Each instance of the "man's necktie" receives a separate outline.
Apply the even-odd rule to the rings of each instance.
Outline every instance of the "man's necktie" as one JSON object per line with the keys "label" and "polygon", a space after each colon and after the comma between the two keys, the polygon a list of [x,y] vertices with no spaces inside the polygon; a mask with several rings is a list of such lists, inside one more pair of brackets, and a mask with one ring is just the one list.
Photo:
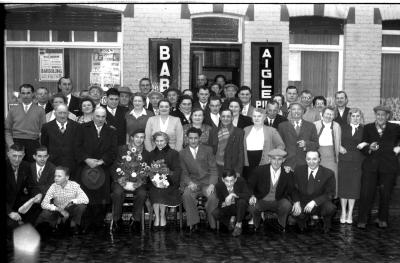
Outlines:
{"label": "man's necktie", "polygon": [[314,180],[313,171],[311,171],[308,179],[307,188],[307,192],[310,196],[314,191]]}
{"label": "man's necktie", "polygon": [[25,113],[27,113],[29,108],[28,109],[28,105],[24,105],[24,109]]}
{"label": "man's necktie", "polygon": [[197,155],[197,149],[194,149],[193,154],[194,159],[196,159]]}
{"label": "man's necktie", "polygon": [[300,126],[299,121],[295,121],[295,130],[297,135],[299,135],[300,131]]}
{"label": "man's necktie", "polygon": [[271,118],[269,121],[269,126],[272,127],[273,125],[273,120]]}
{"label": "man's necktie", "polygon": [[39,182],[43,169],[43,167],[41,167],[38,172],[37,175],[37,181]]}
{"label": "man's necktie", "polygon": [[61,133],[64,133],[65,131],[65,124],[63,124],[65,123],[61,124],[61,128],[60,129]]}

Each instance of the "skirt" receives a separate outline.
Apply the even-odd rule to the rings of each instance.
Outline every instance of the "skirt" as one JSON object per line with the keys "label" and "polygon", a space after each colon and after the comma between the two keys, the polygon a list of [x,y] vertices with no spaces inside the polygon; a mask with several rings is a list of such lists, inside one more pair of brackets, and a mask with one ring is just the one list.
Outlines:
{"label": "skirt", "polygon": [[248,179],[251,175],[252,170],[256,167],[259,166],[262,156],[262,150],[258,150],[256,151],[247,151],[249,166],[244,166],[243,169],[243,176],[246,181],[248,180]]}

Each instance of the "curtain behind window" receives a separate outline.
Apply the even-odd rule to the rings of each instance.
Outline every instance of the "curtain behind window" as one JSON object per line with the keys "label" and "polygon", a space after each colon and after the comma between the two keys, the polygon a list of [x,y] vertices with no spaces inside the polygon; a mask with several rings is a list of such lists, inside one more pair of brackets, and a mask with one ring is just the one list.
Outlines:
{"label": "curtain behind window", "polygon": [[88,88],[90,84],[90,73],[92,65],[91,64],[91,57],[92,53],[96,51],[96,49],[70,49],[69,51],[70,57],[69,55],[70,71],[70,76],[73,82],[74,89],[74,93],[78,93],[80,91]]}
{"label": "curtain behind window", "polygon": [[399,98],[400,96],[400,54],[382,54],[382,60],[381,83],[381,97],[384,98],[396,97]]}

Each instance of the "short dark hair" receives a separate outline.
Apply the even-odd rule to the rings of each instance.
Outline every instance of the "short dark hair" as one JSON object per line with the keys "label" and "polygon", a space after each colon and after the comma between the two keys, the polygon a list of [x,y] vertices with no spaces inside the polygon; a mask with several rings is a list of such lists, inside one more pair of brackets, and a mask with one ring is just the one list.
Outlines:
{"label": "short dark hair", "polygon": [[57,85],[58,87],[61,83],[62,79],[69,79],[72,85],[72,81],[70,77],[64,76],[60,78],[59,79],[57,83]]}
{"label": "short dark hair", "polygon": [[290,89],[295,89],[298,94],[298,88],[296,86],[290,85],[286,88],[286,92]]}
{"label": "short dark hair", "polygon": [[285,103],[285,96],[284,98],[283,94],[277,94],[272,96],[272,100],[274,100],[275,97],[280,97],[282,101],[282,105],[286,104]]}
{"label": "short dark hair", "polygon": [[55,168],[55,172],[56,170],[60,170],[64,171],[66,176],[70,176],[70,169],[68,167],[64,166],[56,166]]}
{"label": "short dark hair", "polygon": [[37,147],[35,151],[35,155],[38,153],[36,152],[43,151],[48,151],[47,147],[45,145],[41,145]]}
{"label": "short dark hair", "polygon": [[226,84],[226,80],[227,81],[225,76],[221,74],[217,75],[216,75],[214,79],[214,83],[215,81],[216,83],[218,78],[223,78]]}
{"label": "short dark hair", "polygon": [[323,101],[325,106],[327,105],[327,101],[325,97],[323,96],[318,96],[314,97],[314,98],[312,102],[313,106],[315,106],[317,100],[321,100]]}
{"label": "short dark hair", "polygon": [[51,99],[51,104],[53,104],[55,98],[59,98],[63,99],[64,103],[67,103],[67,98],[64,94],[60,93],[56,93],[58,94],[54,94]]}
{"label": "short dark hair", "polygon": [[248,86],[244,86],[246,85],[242,86],[241,86],[238,91],[238,93],[239,93],[244,90],[248,90],[252,96],[252,91],[250,87]]}
{"label": "short dark hair", "polygon": [[48,93],[49,91],[47,87],[40,86],[42,87],[39,87],[35,90],[37,91],[41,89],[43,89],[47,91]]}
{"label": "short dark hair", "polygon": [[82,106],[84,102],[89,101],[92,105],[93,109],[93,113],[94,111],[96,106],[94,102],[91,98],[87,97],[85,97],[81,99],[80,102],[79,107],[82,112]]}
{"label": "short dark hair", "polygon": [[318,157],[321,158],[321,155],[319,151],[317,150],[309,150],[305,153],[307,154],[309,152],[317,152],[318,153]]}
{"label": "short dark hair", "polygon": [[232,176],[236,178],[237,176],[235,170],[231,169],[228,169],[224,170],[222,174],[222,178],[224,178]]}
{"label": "short dark hair", "polygon": [[167,102],[171,108],[171,104],[170,101],[165,98],[164,98],[160,100],[159,100],[158,104],[158,108],[162,102]]}
{"label": "short dark hair", "polygon": [[9,148],[9,150],[20,151],[21,151],[25,152],[25,148],[23,144],[17,143],[12,144]]}
{"label": "short dark hair", "polygon": [[229,108],[225,107],[221,107],[220,111],[220,115],[222,115],[223,112],[228,111],[232,114],[230,115],[233,116],[233,113]]}
{"label": "short dark hair", "polygon": [[177,102],[177,106],[179,107],[183,101],[184,100],[190,100],[193,106],[193,99],[188,95],[183,95],[179,97]]}
{"label": "short dark hair", "polygon": [[173,91],[174,92],[179,96],[181,95],[180,92],[181,91],[175,88],[169,88],[163,92],[165,93],[165,96],[167,96],[169,92]]}
{"label": "short dark hair", "polygon": [[340,94],[344,94],[346,99],[348,99],[347,93],[346,92],[342,90],[343,91],[339,91],[335,92],[335,99],[337,95]]}
{"label": "short dark hair", "polygon": [[277,105],[279,108],[279,103],[277,101],[270,99],[267,100],[267,105],[271,104],[272,105]]}
{"label": "short dark hair", "polygon": [[151,85],[151,81],[148,77],[144,77],[140,79],[139,82],[139,87],[143,81],[149,81]]}
{"label": "short dark hair", "polygon": [[106,91],[106,95],[107,97],[111,95],[113,95],[120,96],[120,92],[115,88],[111,88]]}
{"label": "short dark hair", "polygon": [[221,97],[217,96],[211,96],[209,99],[209,101],[215,101],[218,100],[222,105],[222,102]]}
{"label": "short dark hair", "polygon": [[129,134],[130,137],[134,137],[137,133],[145,133],[145,130],[143,129],[139,129],[141,128],[137,129],[133,131]]}
{"label": "short dark hair", "polygon": [[237,97],[233,98],[230,98],[228,101],[228,105],[227,103],[228,107],[229,107],[232,102],[237,102],[239,104],[240,108],[241,111],[243,109],[243,105],[239,98],[235,98]]}
{"label": "short dark hair", "polygon": [[310,90],[304,89],[306,90],[302,90],[300,94],[302,95],[303,94],[308,94],[312,95],[312,92]]}
{"label": "short dark hair", "polygon": [[198,91],[199,93],[200,89],[207,90],[210,94],[210,90],[209,87],[208,87],[204,85],[198,87]]}
{"label": "short dark hair", "polygon": [[202,133],[201,129],[195,128],[196,127],[191,127],[187,130],[186,135],[189,136],[189,133],[196,133],[200,136],[199,137],[203,134]]}
{"label": "short dark hair", "polygon": [[134,92],[136,93],[133,93],[131,97],[132,100],[132,102],[135,97],[141,97],[144,103],[146,103],[146,99],[145,96],[141,95],[143,94],[139,92]]}
{"label": "short dark hair", "polygon": [[[199,112],[199,111],[203,113],[203,117],[205,117],[205,112],[202,108],[198,107],[196,107],[192,109],[190,117],[190,120],[193,121],[192,118],[192,117],[195,112]],[[203,121],[204,123],[204,120]]]}
{"label": "short dark hair", "polygon": [[21,86],[20,84],[19,90],[21,93],[22,89],[23,88],[27,88],[31,89],[31,92],[34,93],[34,89],[33,85],[29,84],[22,84]]}

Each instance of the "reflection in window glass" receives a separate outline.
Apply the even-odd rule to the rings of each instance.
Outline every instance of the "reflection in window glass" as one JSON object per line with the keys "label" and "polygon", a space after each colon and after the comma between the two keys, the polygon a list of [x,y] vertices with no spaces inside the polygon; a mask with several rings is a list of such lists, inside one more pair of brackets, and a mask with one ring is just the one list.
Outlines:
{"label": "reflection in window glass", "polygon": [[27,41],[27,31],[25,30],[7,30],[7,41]]}
{"label": "reflection in window glass", "polygon": [[74,31],[74,41],[77,42],[94,42],[94,31]]}
{"label": "reflection in window glass", "polygon": [[30,41],[49,41],[49,31],[45,31],[31,30],[30,33]]}
{"label": "reflection in window glass", "polygon": [[118,38],[118,32],[98,32],[97,35],[97,41],[100,42],[117,42]]}

